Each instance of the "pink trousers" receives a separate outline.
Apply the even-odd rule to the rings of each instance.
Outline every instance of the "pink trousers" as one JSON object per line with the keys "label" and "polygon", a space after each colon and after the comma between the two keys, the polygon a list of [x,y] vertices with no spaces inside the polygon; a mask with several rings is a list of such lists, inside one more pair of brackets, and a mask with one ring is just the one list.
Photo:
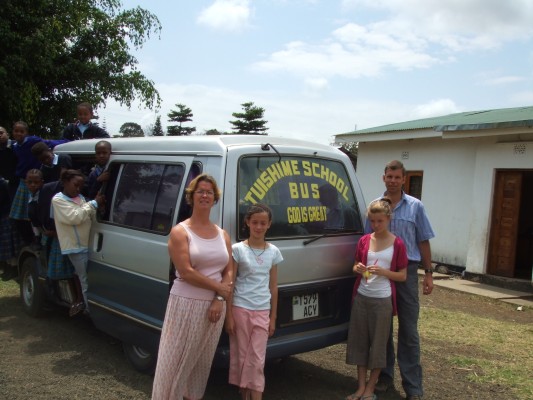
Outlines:
{"label": "pink trousers", "polygon": [[266,349],[270,319],[270,310],[249,310],[241,307],[233,306],[232,310],[235,326],[235,334],[230,336],[230,358],[229,383],[240,387],[262,392],[264,391],[265,382],[264,375],[264,369]]}

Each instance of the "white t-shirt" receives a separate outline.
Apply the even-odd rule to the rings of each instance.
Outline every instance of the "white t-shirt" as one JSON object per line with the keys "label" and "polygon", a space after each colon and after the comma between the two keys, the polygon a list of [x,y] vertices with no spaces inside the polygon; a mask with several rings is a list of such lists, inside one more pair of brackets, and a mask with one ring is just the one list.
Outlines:
{"label": "white t-shirt", "polygon": [[269,284],[270,280],[270,271],[273,265],[277,265],[283,261],[281,253],[276,246],[269,244],[266,249],[259,249],[251,248],[243,242],[239,242],[232,246],[233,259],[238,263],[237,274],[235,281],[233,300],[233,305],[245,308],[251,310],[269,310],[271,296]]}
{"label": "white t-shirt", "polygon": [[[360,285],[358,289],[358,293],[368,297],[377,298],[386,298],[390,296],[392,291],[390,282],[388,278],[384,276],[372,275],[367,279],[363,276],[360,282]],[[394,251],[394,247],[392,244],[391,246],[378,252],[368,251],[367,262],[367,266],[376,265],[380,266],[381,268],[390,270],[390,268]]]}

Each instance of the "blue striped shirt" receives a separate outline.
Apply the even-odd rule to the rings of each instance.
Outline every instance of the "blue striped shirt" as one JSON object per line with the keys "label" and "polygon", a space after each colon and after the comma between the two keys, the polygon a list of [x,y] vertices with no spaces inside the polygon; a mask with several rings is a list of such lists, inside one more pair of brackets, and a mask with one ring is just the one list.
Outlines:
{"label": "blue striped shirt", "polygon": [[[418,245],[420,242],[434,238],[435,235],[424,208],[423,203],[419,200],[402,192],[402,197],[393,211],[393,215],[390,226],[390,231],[395,235],[400,237],[405,243],[407,250],[407,254],[409,261],[417,262],[421,261],[421,256]],[[367,217],[365,224],[365,233],[373,232]]]}

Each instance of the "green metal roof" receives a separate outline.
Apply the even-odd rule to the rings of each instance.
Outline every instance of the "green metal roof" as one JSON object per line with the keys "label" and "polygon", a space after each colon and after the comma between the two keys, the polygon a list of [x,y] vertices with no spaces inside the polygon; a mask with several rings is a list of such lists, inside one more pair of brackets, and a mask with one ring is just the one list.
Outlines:
{"label": "green metal roof", "polygon": [[449,131],[475,130],[526,126],[533,127],[533,106],[528,107],[509,108],[501,109],[474,111],[451,114],[442,116],[409,121],[358,130],[351,132],[338,135],[338,136],[402,131],[424,129],[432,129],[439,132]]}

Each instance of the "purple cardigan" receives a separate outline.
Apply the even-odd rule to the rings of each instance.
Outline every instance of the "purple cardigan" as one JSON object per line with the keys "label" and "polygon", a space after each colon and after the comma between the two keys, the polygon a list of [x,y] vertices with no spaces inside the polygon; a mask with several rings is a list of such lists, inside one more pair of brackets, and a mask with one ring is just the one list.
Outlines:
{"label": "purple cardigan", "polygon": [[[402,240],[397,235],[393,245],[393,255],[390,270],[395,272],[408,266],[408,261],[406,247]],[[371,234],[367,234],[360,238],[359,243],[358,241],[355,257],[356,263],[360,262],[366,265],[367,263],[367,258],[370,244]],[[397,315],[396,296],[396,287],[394,281],[389,280],[391,287],[393,306],[393,315]],[[362,278],[362,274],[358,274],[353,291],[352,302],[357,293]]]}

